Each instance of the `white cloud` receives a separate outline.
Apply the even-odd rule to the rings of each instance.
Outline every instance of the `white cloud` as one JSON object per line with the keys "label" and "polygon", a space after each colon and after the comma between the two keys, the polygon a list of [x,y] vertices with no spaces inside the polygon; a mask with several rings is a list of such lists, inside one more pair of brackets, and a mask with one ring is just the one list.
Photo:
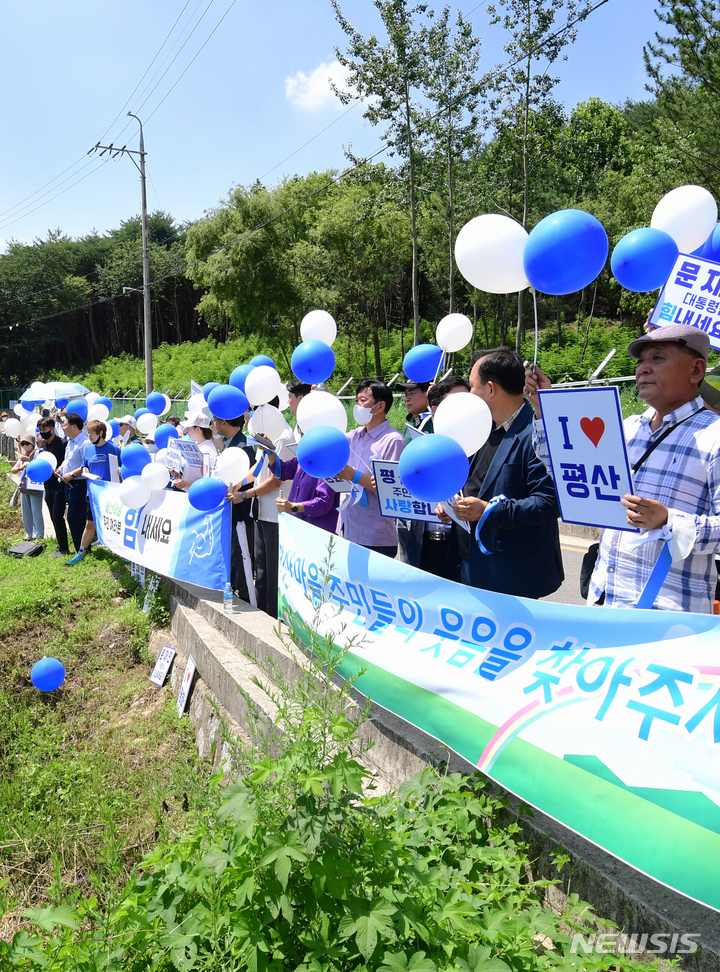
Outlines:
{"label": "white cloud", "polygon": [[299,71],[285,78],[285,92],[288,99],[294,106],[310,112],[334,104],[339,108],[341,103],[332,90],[331,82],[341,89],[346,88],[347,70],[335,59],[329,63],[323,62],[309,74]]}

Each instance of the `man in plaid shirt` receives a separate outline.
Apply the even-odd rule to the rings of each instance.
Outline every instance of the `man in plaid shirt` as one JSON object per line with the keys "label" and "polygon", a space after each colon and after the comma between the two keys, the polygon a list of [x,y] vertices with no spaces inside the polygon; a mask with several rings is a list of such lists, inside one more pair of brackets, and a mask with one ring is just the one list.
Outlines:
{"label": "man in plaid shirt", "polygon": [[[705,375],[710,342],[706,333],[687,325],[670,325],[644,335],[629,344],[628,353],[637,359],[636,380],[639,397],[650,406],[642,415],[633,415],[623,422],[630,465],[634,465],[669,427],[676,426],[643,462],[633,477],[636,495],[623,497],[628,523],[642,530],[641,535],[608,529],[602,531],[599,554],[590,582],[588,604],[602,602],[611,607],[635,607],[665,541],[670,539],[674,562],[653,605],[654,609],[712,613],[717,576],[715,556],[720,550],[720,423],[716,414],[705,409],[697,390]],[[549,469],[549,457],[537,392],[552,385],[538,368],[527,371],[525,393],[535,410],[534,443],[537,454]]]}

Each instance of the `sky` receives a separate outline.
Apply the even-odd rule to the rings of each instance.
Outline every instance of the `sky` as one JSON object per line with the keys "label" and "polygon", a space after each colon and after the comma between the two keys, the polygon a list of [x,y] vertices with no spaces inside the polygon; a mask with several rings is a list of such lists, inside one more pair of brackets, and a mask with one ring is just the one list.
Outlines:
{"label": "sky", "polygon": [[[343,80],[333,49],[346,43],[328,0],[70,0],[26,0],[4,7],[0,73],[0,128],[4,143],[0,158],[0,249],[11,239],[28,243],[56,229],[74,238],[114,228],[140,211],[139,172],[126,155],[109,160],[86,154],[96,142],[138,148],[138,124],[125,113],[135,111],[143,122],[148,165],[148,207],[167,211],[179,222],[196,220],[220,205],[234,185],[251,185],[257,178],[270,187],[284,176],[345,166],[344,149],[365,157],[382,146],[382,129],[365,123],[359,103],[348,110],[332,93],[328,79]],[[555,94],[568,110],[593,95],[614,104],[646,98],[642,48],[658,28],[654,0],[609,0],[583,23],[565,62],[557,62],[552,72],[561,79]],[[490,25],[486,4],[469,1],[461,8],[482,40],[482,72],[504,61],[504,28]],[[341,0],[343,14],[364,34],[380,31],[380,20],[371,0]]]}

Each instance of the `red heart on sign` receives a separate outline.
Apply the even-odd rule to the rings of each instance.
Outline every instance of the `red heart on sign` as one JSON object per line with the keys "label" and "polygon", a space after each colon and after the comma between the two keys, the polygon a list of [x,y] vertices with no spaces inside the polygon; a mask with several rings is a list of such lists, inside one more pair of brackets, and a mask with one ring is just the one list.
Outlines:
{"label": "red heart on sign", "polygon": [[597,449],[598,444],[604,433],[605,427],[604,421],[599,416],[592,419],[585,417],[580,420],[580,428]]}

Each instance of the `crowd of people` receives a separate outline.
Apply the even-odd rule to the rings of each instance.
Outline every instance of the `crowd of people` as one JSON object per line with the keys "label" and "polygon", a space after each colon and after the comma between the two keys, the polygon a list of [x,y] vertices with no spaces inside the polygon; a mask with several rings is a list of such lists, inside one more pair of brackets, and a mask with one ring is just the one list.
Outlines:
{"label": "crowd of people", "polygon": [[[388,419],[395,402],[392,389],[380,380],[366,379],[357,386],[353,414],[357,427],[347,433],[351,458],[337,478],[351,484],[352,492],[340,492],[301,469],[293,449],[303,433],[287,423],[271,444],[258,445],[247,430],[253,411],[229,420],[214,416],[207,407],[167,419],[213,460],[221,449],[235,446],[246,450],[251,466],[243,481],[230,487],[226,498],[232,503],[231,584],[236,595],[276,617],[278,577],[278,514],[287,513],[377,553],[475,588],[536,599],[556,592],[564,580],[558,525],[559,511],[537,392],[552,385],[536,366],[527,371],[516,353],[504,346],[475,353],[468,379],[454,375],[433,383],[400,383],[406,412],[403,434]],[[641,529],[641,543],[629,532],[604,530],[589,584],[588,604],[634,607],[665,541],[672,536],[686,555],[674,563],[653,607],[679,611],[712,612],[717,580],[715,557],[720,549],[720,435],[714,389],[704,381],[710,344],[706,333],[679,325],[649,332],[631,343],[628,352],[638,360],[636,375],[639,396],[649,407],[645,413],[625,420],[625,432],[637,495],[623,498],[629,525]],[[45,484],[27,483],[22,495],[23,523],[28,539],[43,538],[42,495],[48,508],[58,542],[54,557],[70,556],[68,531],[76,552],[67,564],[81,562],[96,535],[87,490],[88,478],[111,480],[122,462],[122,449],[138,440],[156,452],[152,437],[139,437],[133,416],[119,418],[119,437],[109,442],[106,422],[87,422],[73,412],[41,415],[36,436],[22,435],[13,471],[20,473],[41,449],[51,451],[58,463],[55,472]],[[448,510],[439,504],[436,522],[393,519],[380,515],[372,459],[396,461],[414,436],[433,434],[433,415],[447,395],[474,394],[486,402],[493,419],[488,441],[471,457],[468,480]],[[196,465],[172,471],[171,488],[185,492],[201,473]],[[295,380],[287,386],[291,414],[313,388]]]}

